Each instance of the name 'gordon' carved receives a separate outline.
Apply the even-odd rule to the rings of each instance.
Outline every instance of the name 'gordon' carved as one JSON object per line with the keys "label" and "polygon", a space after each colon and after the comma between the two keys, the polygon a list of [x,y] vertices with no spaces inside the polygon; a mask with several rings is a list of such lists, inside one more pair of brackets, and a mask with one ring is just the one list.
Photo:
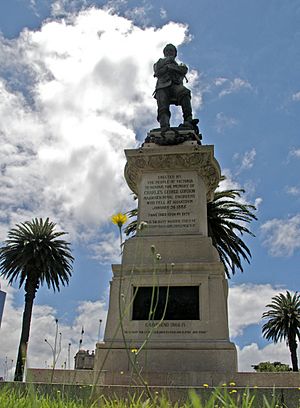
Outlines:
{"label": "name 'gordon' carved", "polygon": [[197,233],[199,230],[199,223],[197,215],[198,204],[197,199],[199,191],[197,172],[192,171],[190,172],[176,172],[150,173],[145,176],[141,185],[141,191],[140,196],[143,202],[143,207],[141,210],[141,220],[146,221],[148,225],[147,229],[149,233],[166,233],[170,234],[183,233]]}

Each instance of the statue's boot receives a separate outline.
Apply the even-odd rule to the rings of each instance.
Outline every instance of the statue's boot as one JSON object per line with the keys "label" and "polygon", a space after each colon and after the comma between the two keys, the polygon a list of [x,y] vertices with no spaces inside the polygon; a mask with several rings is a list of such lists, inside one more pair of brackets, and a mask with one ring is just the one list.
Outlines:
{"label": "statue's boot", "polygon": [[170,118],[168,114],[166,113],[164,113],[160,115],[159,120],[161,131],[163,132],[167,131],[170,127]]}
{"label": "statue's boot", "polygon": [[190,97],[187,95],[183,97],[181,103],[184,121],[183,125],[186,127],[193,128],[193,123],[191,101]]}

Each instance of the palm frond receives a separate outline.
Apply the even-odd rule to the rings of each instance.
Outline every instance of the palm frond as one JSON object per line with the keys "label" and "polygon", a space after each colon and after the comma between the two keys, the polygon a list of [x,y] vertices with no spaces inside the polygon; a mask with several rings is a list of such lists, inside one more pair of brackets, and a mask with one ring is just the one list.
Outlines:
{"label": "palm frond", "polygon": [[6,278],[10,284],[19,279],[19,287],[23,285],[26,279],[32,279],[37,281],[40,286],[46,283],[47,287],[59,290],[61,285],[68,284],[72,269],[73,256],[71,254],[69,243],[58,238],[67,233],[55,231],[56,223],[50,222],[48,218],[44,221],[36,218],[34,220],[18,224],[8,232],[8,237],[4,244],[0,249],[0,274]]}
{"label": "palm frond", "polygon": [[137,223],[138,211],[138,207],[127,212],[126,214],[128,217],[129,218],[134,218],[134,220],[132,221],[125,227],[124,232],[127,235],[125,236],[135,235],[135,234],[137,230]]}
{"label": "palm frond", "polygon": [[297,344],[297,339],[300,340],[300,295],[296,292],[293,296],[288,290],[285,294],[281,293],[273,297],[270,304],[266,305],[270,310],[264,312],[262,317],[268,321],[262,326],[262,334],[267,340],[271,340],[275,343],[285,340],[286,343],[289,348],[291,356],[293,371],[298,371]]}
{"label": "palm frond", "polygon": [[255,236],[245,224],[257,219],[254,213],[256,209],[255,206],[237,201],[241,196],[244,190],[231,189],[231,190],[216,191],[214,197],[213,201],[207,204],[208,234],[211,238],[213,244],[216,248],[224,265],[225,272],[228,278],[235,273],[237,269],[243,273],[242,260],[250,264],[251,254],[249,249],[242,239],[237,234],[241,235],[246,234]]}

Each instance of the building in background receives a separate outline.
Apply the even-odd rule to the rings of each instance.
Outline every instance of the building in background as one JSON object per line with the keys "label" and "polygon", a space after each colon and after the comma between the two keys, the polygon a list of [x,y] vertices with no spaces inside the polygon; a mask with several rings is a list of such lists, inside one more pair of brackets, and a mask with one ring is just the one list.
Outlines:
{"label": "building in background", "polygon": [[95,354],[93,350],[90,355],[89,350],[85,350],[87,351],[80,349],[82,350],[79,350],[75,357],[75,370],[93,370],[94,366],[94,362]]}
{"label": "building in background", "polygon": [[95,371],[94,368],[95,351],[79,349],[75,356],[75,369],[56,369],[54,370],[49,368],[45,369],[39,368],[27,368],[26,373],[26,382],[40,383],[77,384],[81,384],[88,385],[92,384],[103,385],[105,372]]}

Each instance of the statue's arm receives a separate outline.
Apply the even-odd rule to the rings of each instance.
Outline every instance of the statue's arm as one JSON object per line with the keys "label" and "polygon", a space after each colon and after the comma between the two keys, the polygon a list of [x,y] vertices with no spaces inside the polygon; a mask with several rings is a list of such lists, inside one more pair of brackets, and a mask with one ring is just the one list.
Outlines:
{"label": "statue's arm", "polygon": [[154,71],[154,77],[158,77],[164,75],[168,71],[168,67],[166,59],[159,59],[154,65],[153,67]]}
{"label": "statue's arm", "polygon": [[183,76],[185,76],[187,74],[188,70],[187,66],[184,64],[170,64],[169,66],[168,64],[168,69],[172,70],[177,72]]}

